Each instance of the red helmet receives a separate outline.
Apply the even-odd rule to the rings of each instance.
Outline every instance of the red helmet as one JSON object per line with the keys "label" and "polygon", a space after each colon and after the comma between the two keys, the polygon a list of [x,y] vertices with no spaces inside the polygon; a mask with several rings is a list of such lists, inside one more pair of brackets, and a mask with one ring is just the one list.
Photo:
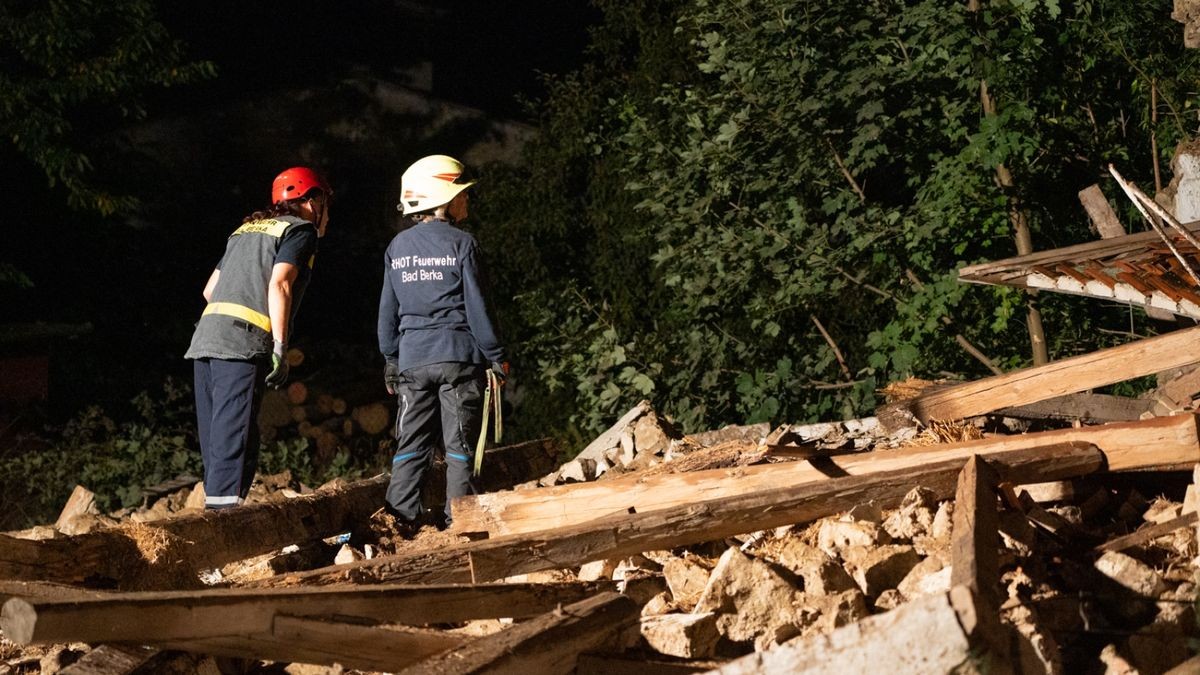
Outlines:
{"label": "red helmet", "polygon": [[292,167],[280,173],[274,180],[272,188],[272,204],[305,197],[311,190],[318,189],[328,194],[333,194],[326,181],[313,170],[306,167]]}

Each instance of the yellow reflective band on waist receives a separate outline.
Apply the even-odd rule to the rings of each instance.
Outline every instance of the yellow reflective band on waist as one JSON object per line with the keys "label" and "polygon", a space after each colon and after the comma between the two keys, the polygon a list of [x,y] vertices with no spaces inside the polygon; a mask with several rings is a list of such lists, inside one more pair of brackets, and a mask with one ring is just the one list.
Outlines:
{"label": "yellow reflective band on waist", "polygon": [[219,314],[241,319],[260,328],[267,333],[271,333],[271,322],[268,316],[245,306],[227,302],[213,302],[208,304],[204,310],[202,315]]}

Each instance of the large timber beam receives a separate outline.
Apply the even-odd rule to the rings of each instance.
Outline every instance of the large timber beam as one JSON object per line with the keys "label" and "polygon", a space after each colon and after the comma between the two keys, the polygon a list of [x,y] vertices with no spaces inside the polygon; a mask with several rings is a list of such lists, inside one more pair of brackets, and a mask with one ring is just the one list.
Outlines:
{"label": "large timber beam", "polygon": [[[301,579],[308,584],[333,583],[349,578],[361,583],[403,582],[420,584],[425,578],[485,581],[541,570],[575,567],[593,560],[617,558],[648,550],[668,549],[780,526],[812,521],[872,500],[884,506],[896,506],[915,485],[926,487],[946,499],[954,494],[957,475],[968,458],[959,457],[860,476],[851,476],[686,504],[643,513],[624,514],[540,532],[514,534],[417,555],[381,558],[306,572]],[[1103,468],[1103,455],[1090,444],[1074,443],[1000,454],[994,461],[1009,481],[1019,482],[1050,476],[1082,475]]]}
{"label": "large timber beam", "polygon": [[906,411],[923,424],[933,420],[954,420],[992,412],[1002,408],[1026,405],[1200,362],[1195,346],[1200,339],[1200,326],[1197,326],[1042,365],[937,390],[910,400],[888,404],[878,413],[881,419],[898,419],[897,410]]}
{"label": "large timber beam", "polygon": [[832,476],[861,475],[936,462],[944,459],[965,458],[973,454],[990,457],[1017,450],[1073,442],[1091,443],[1104,451],[1110,471],[1187,468],[1195,464],[1200,455],[1196,416],[1188,414],[1130,422],[988,438],[967,442],[844,455],[811,461],[791,462],[655,476],[632,476],[603,481],[470,496],[454,500],[454,530],[465,532],[486,531],[493,536],[550,529],[635,510],[641,512],[707,500],[825,480]]}
{"label": "large timber beam", "polygon": [[269,633],[276,615],[305,616],[335,615],[414,625],[467,621],[472,619],[535,616],[560,605],[574,602],[611,587],[608,583],[595,582],[556,584],[509,584],[470,586],[392,586],[250,589],[218,589],[195,591],[115,593],[106,596],[68,599],[12,598],[0,610],[0,630],[16,643],[123,642],[158,643],[176,639]]}

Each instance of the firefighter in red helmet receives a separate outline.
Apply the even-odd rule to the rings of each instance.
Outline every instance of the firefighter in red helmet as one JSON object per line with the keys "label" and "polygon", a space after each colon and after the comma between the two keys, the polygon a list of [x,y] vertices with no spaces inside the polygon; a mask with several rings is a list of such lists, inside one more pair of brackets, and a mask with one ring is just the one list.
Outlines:
{"label": "firefighter in red helmet", "polygon": [[207,304],[198,322],[185,357],[194,361],[195,391],[199,437],[203,459],[206,509],[234,507],[244,501],[256,470],[259,451],[256,419],[263,385],[282,387],[288,376],[286,353],[292,323],[310,276],[319,238],[326,234],[332,192],[325,180],[309,167],[294,167],[281,172],[273,181],[270,207],[247,216],[227,240],[224,254],[202,291]]}

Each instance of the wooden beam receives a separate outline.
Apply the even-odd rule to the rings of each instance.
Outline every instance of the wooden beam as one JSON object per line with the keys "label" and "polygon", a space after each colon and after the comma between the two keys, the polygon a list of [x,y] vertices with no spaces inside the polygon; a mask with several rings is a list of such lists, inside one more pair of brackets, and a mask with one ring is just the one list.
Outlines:
{"label": "wooden beam", "polygon": [[[964,463],[958,458],[932,464],[860,476],[851,476],[786,488],[748,494],[644,513],[614,516],[605,520],[558,529],[548,533],[518,535],[519,542],[502,537],[470,553],[473,582],[509,577],[530,571],[532,566],[572,567],[591,560],[620,558],[647,550],[664,550],[745,533],[810,522],[848,510],[859,504],[874,502],[885,508],[896,507],[917,484],[931,490],[942,500],[954,494],[955,479]],[[1005,479],[1019,481],[1047,475],[1081,475],[1103,468],[1103,458],[1093,445],[1070,444],[1010,453],[996,460],[1005,462]],[[990,533],[998,539],[994,525]]]}
{"label": "wooden beam", "polygon": [[[973,455],[967,461],[959,475],[955,492],[951,547],[951,587],[966,588],[970,593],[970,611],[959,611],[967,632],[986,644],[1001,662],[1007,662],[1009,649],[1007,638],[999,619],[999,606],[1000,568],[998,554],[1000,547],[1000,526],[997,499],[997,488],[1003,478],[988,460]],[[953,595],[952,601],[959,601]]]}
{"label": "wooden beam", "polygon": [[1108,201],[1098,185],[1094,184],[1078,192],[1079,199],[1101,238],[1108,239],[1126,235],[1126,229],[1120,222]]}
{"label": "wooden beam", "polygon": [[1198,523],[1198,512],[1191,511],[1166,522],[1145,527],[1134,532],[1111,540],[1095,547],[1095,551],[1099,553],[1110,551],[1119,551],[1146,543],[1159,537],[1167,535],[1178,529]]}
{"label": "wooden beam", "polygon": [[1176,411],[1190,407],[1194,396],[1200,392],[1200,366],[1190,369],[1148,393],[1143,397],[1151,402],[1153,412],[1160,415],[1171,414]]}
{"label": "wooden beam", "polygon": [[[384,476],[350,484],[342,488],[330,488],[287,500],[249,504],[237,508],[182,515],[148,524],[125,526],[68,537],[40,541],[16,540],[0,534],[0,578],[78,583],[84,580],[153,583],[152,570],[166,567],[177,576],[180,569],[197,570],[214,567],[288,546],[345,532],[362,523],[383,504],[388,477]],[[155,545],[143,532],[158,532],[174,543],[169,556],[157,561],[149,548]]]}
{"label": "wooden beam", "polygon": [[573,602],[612,586],[601,582],[560,584],[506,584],[482,586],[395,586],[251,589],[218,589],[194,591],[121,593],[95,598],[56,599],[14,598],[6,602],[0,615],[0,631],[17,644],[83,642],[163,642],[167,640],[270,632],[275,615],[308,616],[331,615],[362,617],[382,622],[417,624],[457,622],[474,619],[535,616],[564,603]]}
{"label": "wooden beam", "polygon": [[1136,398],[1089,393],[1078,393],[1058,397],[1041,402],[1013,407],[1000,408],[994,412],[998,415],[1027,419],[1077,420],[1090,423],[1103,423],[1132,421],[1140,419],[1143,414],[1151,410],[1154,403],[1143,398]]}
{"label": "wooden beam", "polygon": [[[960,457],[861,476],[851,476],[763,491],[749,491],[735,496],[684,504],[643,513],[624,514],[538,532],[509,535],[412,556],[381,558],[307,572],[302,579],[307,584],[317,584],[350,577],[361,583],[399,581],[418,583],[427,577],[442,579],[451,576],[477,582],[541,570],[576,567],[589,561],[622,557],[648,550],[668,549],[753,531],[806,522],[844,511],[871,500],[884,506],[896,506],[915,485],[926,487],[945,499],[953,495],[956,477],[967,458]],[[1006,453],[994,459],[1011,481],[1051,475],[1082,475],[1102,468],[1104,459],[1093,446],[1078,443]]]}
{"label": "wooden beam", "polygon": [[[1195,363],[1200,359],[1193,348],[1200,338],[1200,326],[1197,326],[1042,365],[958,385],[928,393],[911,400],[889,404],[885,408],[896,407],[906,410],[923,424],[935,419],[954,420],[987,413],[1006,407],[1026,405]],[[896,417],[881,411],[879,417]]]}
{"label": "wooden beam", "polygon": [[1189,414],[1134,422],[988,438],[960,443],[851,454],[809,462],[789,462],[667,475],[622,477],[612,480],[470,496],[454,500],[454,529],[463,532],[488,531],[491,535],[530,532],[575,524],[631,510],[643,512],[706,500],[827,480],[830,476],[861,475],[978,454],[989,457],[1009,451],[1073,442],[1093,443],[1105,453],[1110,470],[1190,468],[1200,456],[1196,417]]}
{"label": "wooden beam", "polygon": [[307,663],[323,665],[338,665],[361,670],[391,672],[416,664],[431,656],[464,645],[466,638],[432,630],[389,626],[360,625],[339,621],[281,616],[276,618],[270,632],[250,635],[203,638],[170,642],[162,646],[192,653],[288,663]]}
{"label": "wooden beam", "polygon": [[637,624],[640,607],[631,598],[615,593],[604,593],[513,626],[501,632],[472,641],[459,648],[430,658],[403,673],[436,673],[440,675],[464,675],[476,673],[536,673],[540,675],[564,675],[574,672],[579,655],[583,652],[620,645],[626,630]]}
{"label": "wooden beam", "polygon": [[951,585],[971,588],[984,606],[998,610],[999,604],[996,589],[1000,579],[998,558],[999,540],[999,523],[996,488],[1000,480],[995,469],[985,460],[973,456],[967,460],[958,477],[955,495],[951,548],[952,568]]}

